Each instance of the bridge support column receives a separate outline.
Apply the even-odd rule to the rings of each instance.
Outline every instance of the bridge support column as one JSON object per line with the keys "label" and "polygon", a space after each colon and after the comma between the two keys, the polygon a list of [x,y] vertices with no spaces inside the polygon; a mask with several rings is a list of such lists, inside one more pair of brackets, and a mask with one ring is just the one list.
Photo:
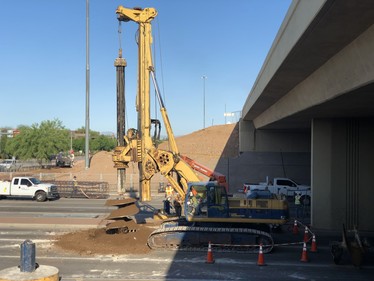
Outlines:
{"label": "bridge support column", "polygon": [[312,225],[317,228],[331,230],[341,230],[343,222],[350,230],[356,224],[361,231],[374,229],[373,179],[374,163],[374,118],[356,118],[354,119],[315,119],[312,123],[312,140],[311,173],[312,195]]}

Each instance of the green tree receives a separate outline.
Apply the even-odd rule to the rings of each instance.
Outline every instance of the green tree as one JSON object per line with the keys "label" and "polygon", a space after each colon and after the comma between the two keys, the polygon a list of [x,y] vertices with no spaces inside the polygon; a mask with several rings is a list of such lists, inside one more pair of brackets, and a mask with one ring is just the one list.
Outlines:
{"label": "green tree", "polygon": [[[100,132],[90,130],[89,133],[89,147],[91,151],[104,150],[106,149],[95,149],[102,146],[99,144],[101,142],[99,141],[95,141],[96,139],[100,139],[101,137]],[[73,140],[73,147],[74,151],[81,151],[85,152],[85,137],[80,137]],[[85,134],[85,128],[83,125],[82,127],[75,130],[75,133],[81,134]]]}
{"label": "green tree", "polygon": [[91,143],[91,149],[94,151],[99,151],[103,150],[108,151],[113,150],[116,146],[117,141],[113,138],[108,136],[103,135],[99,135],[99,136],[93,139]]}
{"label": "green tree", "polygon": [[8,140],[8,136],[5,134],[0,136],[1,140],[0,138],[0,158],[7,158],[9,157],[5,150],[6,144]]}
{"label": "green tree", "polygon": [[79,137],[81,138],[73,139],[73,144],[72,142],[73,148],[73,150],[76,151],[83,151],[84,153],[85,149],[85,138]]}
{"label": "green tree", "polygon": [[17,136],[7,141],[6,152],[20,159],[37,159],[40,164],[45,160],[49,159],[50,155],[55,154],[60,151],[65,151],[69,149],[70,141],[70,137],[69,130],[65,129],[60,120],[56,119],[51,121],[50,120],[44,121],[39,124],[34,124],[30,127],[26,126],[19,128],[20,132]]}
{"label": "green tree", "polygon": [[[100,132],[96,131],[89,130],[89,134],[91,139],[94,138],[96,138],[100,136]],[[75,130],[76,133],[85,134],[85,128],[83,125],[82,127],[77,129],[78,130]]]}

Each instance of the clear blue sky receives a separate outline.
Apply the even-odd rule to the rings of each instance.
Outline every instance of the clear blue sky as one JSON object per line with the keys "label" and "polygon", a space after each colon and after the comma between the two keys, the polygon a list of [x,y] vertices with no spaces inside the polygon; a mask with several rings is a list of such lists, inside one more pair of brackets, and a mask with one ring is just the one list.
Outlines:
{"label": "clear blue sky", "polygon": [[[156,19],[152,22],[155,52],[154,62],[156,67],[157,77],[175,135],[184,135],[203,128],[203,74],[207,77],[205,85],[205,126],[218,125],[238,118],[224,118],[224,112],[240,112],[289,7],[292,0],[178,0],[149,1],[115,0],[90,0],[90,129],[101,132],[116,132],[116,75],[113,63],[119,52],[118,23],[115,12],[118,5],[129,7],[154,7],[158,12]],[[20,125],[30,125],[47,120],[60,119],[66,128],[73,130],[85,126],[86,66],[86,0],[2,0],[0,11],[0,127],[16,127]],[[126,75],[126,127],[136,127],[135,99],[137,82],[137,52],[135,38],[137,25],[133,22],[122,23],[122,39],[123,57],[127,60]],[[156,118],[155,109],[152,105],[151,115]]]}

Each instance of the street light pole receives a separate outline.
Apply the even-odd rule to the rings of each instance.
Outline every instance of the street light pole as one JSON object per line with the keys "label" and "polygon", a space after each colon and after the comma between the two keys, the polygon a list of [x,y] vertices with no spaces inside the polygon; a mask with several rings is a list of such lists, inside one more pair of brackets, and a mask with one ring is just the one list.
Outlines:
{"label": "street light pole", "polygon": [[204,75],[201,77],[203,80],[203,127],[205,130],[205,82],[207,78],[208,77]]}
{"label": "street light pole", "polygon": [[90,76],[89,55],[89,0],[86,0],[86,110],[85,131],[85,168],[87,169],[90,167],[89,154],[89,110],[90,82]]}

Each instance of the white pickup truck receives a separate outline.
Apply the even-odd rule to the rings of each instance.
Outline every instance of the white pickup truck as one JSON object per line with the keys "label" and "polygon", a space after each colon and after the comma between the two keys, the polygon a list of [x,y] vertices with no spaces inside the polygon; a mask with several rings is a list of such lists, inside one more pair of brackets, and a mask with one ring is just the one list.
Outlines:
{"label": "white pickup truck", "polygon": [[243,190],[245,193],[250,192],[257,190],[268,190],[272,193],[276,194],[283,195],[289,198],[291,197],[293,198],[298,192],[301,196],[300,202],[305,205],[310,205],[311,194],[311,190],[310,186],[305,185],[301,185],[292,180],[288,178],[274,178],[272,182],[270,182],[267,177],[266,182],[260,182],[259,184],[255,184],[245,183],[243,186]]}
{"label": "white pickup truck", "polygon": [[37,179],[32,177],[15,177],[10,181],[0,181],[0,197],[17,197],[30,198],[34,199],[39,202],[47,201],[45,200],[49,199],[54,199],[60,197],[57,190],[57,186],[49,183],[43,183]]}

